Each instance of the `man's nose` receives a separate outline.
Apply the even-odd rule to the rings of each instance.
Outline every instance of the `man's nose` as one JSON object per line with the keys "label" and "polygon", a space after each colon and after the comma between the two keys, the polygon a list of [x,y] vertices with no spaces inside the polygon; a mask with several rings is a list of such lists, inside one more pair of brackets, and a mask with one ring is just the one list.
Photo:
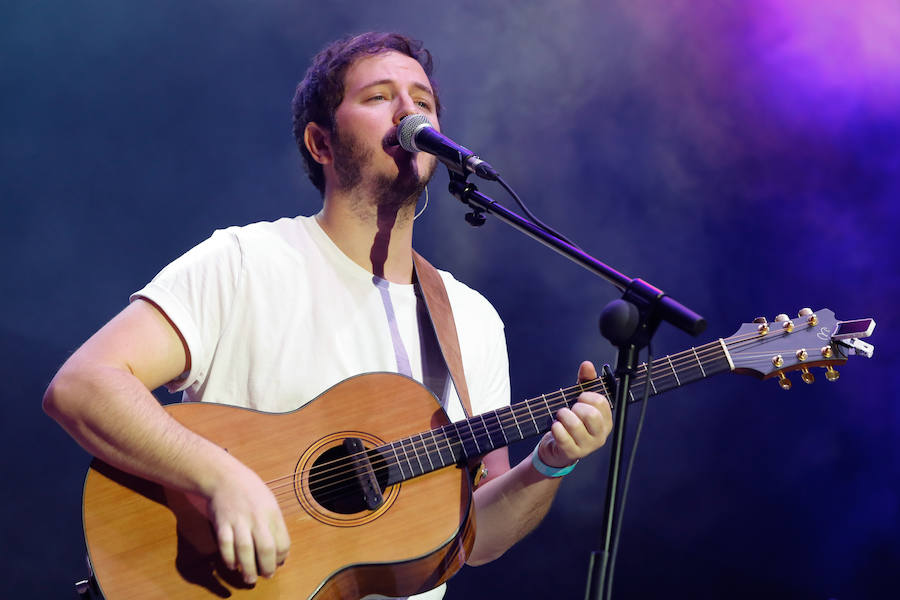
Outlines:
{"label": "man's nose", "polygon": [[395,125],[399,124],[402,119],[409,115],[423,112],[419,106],[417,106],[411,97],[404,95],[400,97],[400,102],[396,111],[395,112],[393,121]]}

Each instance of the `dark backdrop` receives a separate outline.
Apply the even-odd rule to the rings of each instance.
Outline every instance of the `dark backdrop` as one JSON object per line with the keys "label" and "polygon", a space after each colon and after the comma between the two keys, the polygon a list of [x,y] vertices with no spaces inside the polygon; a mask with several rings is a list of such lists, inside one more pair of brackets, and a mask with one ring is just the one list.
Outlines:
{"label": "dark backdrop", "polygon": [[[161,267],[219,227],[318,211],[319,197],[303,175],[290,131],[289,100],[314,51],[339,35],[371,29],[399,30],[424,39],[437,56],[437,75],[447,109],[442,129],[492,162],[542,218],[621,271],[654,283],[706,316],[710,326],[699,341],[663,325],[654,346],[659,355],[725,336],[756,316],[829,307],[842,319],[876,317],[875,359],[852,358],[838,382],[799,383],[786,393],[771,380],[724,376],[651,400],[629,499],[616,581],[619,598],[884,598],[897,594],[899,434],[896,394],[898,163],[900,156],[900,9],[894,0],[794,2],[582,0],[432,3],[259,1],[41,2],[10,0],[0,8],[0,233],[4,475],[2,526],[6,588],[20,597],[66,597],[83,571],[79,492],[89,457],[40,411],[41,394],[60,363]],[[419,250],[489,297],[506,321],[514,400],[572,383],[579,360],[613,361],[613,353],[596,332],[601,307],[617,296],[612,287],[493,219],[479,230],[463,223],[464,208],[445,193],[445,172],[431,185],[431,204],[416,229]],[[598,543],[608,454],[601,450],[569,475],[547,521],[525,541],[490,566],[464,569],[451,583],[449,598],[581,598],[589,550]],[[502,190],[485,184],[481,191],[503,200]],[[530,451],[530,442],[512,448],[515,459]]]}

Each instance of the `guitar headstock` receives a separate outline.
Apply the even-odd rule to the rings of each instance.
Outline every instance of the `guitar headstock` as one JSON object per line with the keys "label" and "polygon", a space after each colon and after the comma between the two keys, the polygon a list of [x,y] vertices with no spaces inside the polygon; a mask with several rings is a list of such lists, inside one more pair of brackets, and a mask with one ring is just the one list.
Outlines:
{"label": "guitar headstock", "polygon": [[798,318],[791,319],[785,314],[778,315],[772,323],[761,317],[750,323],[746,323],[730,338],[723,340],[733,363],[733,371],[740,373],[751,374],[761,379],[766,379],[777,376],[782,389],[790,389],[791,382],[784,373],[791,371],[800,371],[802,380],[806,383],[811,383],[815,380],[810,368],[824,366],[826,379],[834,382],[840,375],[834,367],[847,361],[849,355],[853,354],[871,357],[875,348],[860,339],[870,335],[876,323],[870,318],[847,321],[838,321],[831,310],[823,309],[816,312],[806,308],[798,312]]}

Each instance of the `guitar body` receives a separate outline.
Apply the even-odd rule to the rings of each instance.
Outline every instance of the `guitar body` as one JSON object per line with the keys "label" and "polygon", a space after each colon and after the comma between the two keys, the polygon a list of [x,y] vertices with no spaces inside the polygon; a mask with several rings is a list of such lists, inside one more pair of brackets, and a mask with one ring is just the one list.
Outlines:
{"label": "guitar body", "polygon": [[244,585],[239,575],[223,566],[203,501],[127,474],[96,459],[91,466],[84,487],[84,527],[89,556],[99,586],[107,600],[164,598],[353,599],[372,593],[395,596],[413,594],[437,586],[462,567],[475,539],[471,477],[466,469],[449,466],[383,489],[383,503],[373,510],[350,508],[350,512],[320,503],[310,490],[309,468],[327,452],[339,451],[345,437],[360,438],[367,449],[446,424],[448,419],[431,393],[413,380],[391,373],[374,373],[347,379],[293,413],[271,414],[217,404],[176,404],[165,407],[176,420],[222,447],[253,469],[270,485],[282,509],[292,542],[289,558],[272,579],[261,578],[254,587]]}

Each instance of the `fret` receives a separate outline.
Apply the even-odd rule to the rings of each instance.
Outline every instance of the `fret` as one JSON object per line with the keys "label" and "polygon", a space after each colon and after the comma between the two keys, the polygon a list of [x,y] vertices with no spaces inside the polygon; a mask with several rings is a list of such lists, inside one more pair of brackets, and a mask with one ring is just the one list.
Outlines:
{"label": "fret", "polygon": [[527,401],[524,403],[529,413],[532,422],[534,426],[534,430],[533,434],[537,434],[540,431],[536,420],[530,406],[530,401]]}
{"label": "fret", "polygon": [[649,380],[653,394],[659,394],[655,385],[654,378],[652,377],[652,373],[648,370],[649,366],[645,363],[644,362],[645,373],[649,376]]}
{"label": "fret", "polygon": [[448,440],[448,444],[451,449],[454,460],[454,462],[462,462],[466,454],[463,442],[459,435],[459,430],[455,423],[451,423],[441,428],[445,432],[445,436]]}
{"label": "fret", "polygon": [[552,415],[553,413],[552,409],[551,409],[548,401],[547,400],[546,395],[542,394],[541,398],[543,401],[548,414]]}
{"label": "fret", "polygon": [[[413,477],[423,474],[424,470],[422,468],[420,460],[419,462],[415,450],[414,445],[411,445],[411,442],[408,437],[407,439],[401,440],[401,445],[411,473]],[[417,472],[413,458],[419,463],[419,471]]]}
{"label": "fret", "polygon": [[670,355],[665,358],[667,358],[674,377],[678,386],[681,386],[681,383],[678,377],[678,376],[671,359],[671,355]]}
{"label": "fret", "polygon": [[496,420],[506,445],[521,440],[525,437],[518,425],[517,417],[512,404],[487,414],[486,416],[493,416]]}
{"label": "fret", "polygon": [[461,459],[469,459],[479,455],[480,453],[476,444],[474,448],[470,443],[475,441],[471,434],[463,434],[460,430],[459,424],[462,423],[468,426],[471,431],[471,425],[466,421],[452,423],[461,447]]}
{"label": "fret", "polygon": [[708,376],[707,375],[705,371],[698,355],[695,348],[691,346],[691,349],[697,362],[702,374],[704,378]]}
{"label": "fret", "polygon": [[[421,454],[420,450],[417,447],[414,439],[409,437],[410,444],[417,463],[418,463],[421,475],[427,472],[420,458]],[[423,448],[424,450],[424,443]]]}
{"label": "fret", "polygon": [[517,441],[522,440],[526,437],[522,431],[519,425],[518,418],[512,406],[505,408],[508,413],[516,427],[519,436]]}
{"label": "fret", "polygon": [[[479,414],[478,417],[481,422],[481,428],[483,432],[482,438],[482,442],[486,447],[486,451],[491,451],[494,447],[491,437],[490,431],[488,427],[483,414]],[[486,442],[484,441],[485,437],[488,438]]]}
{"label": "fret", "polygon": [[[480,417],[487,433],[488,441],[490,445],[490,450],[508,445],[509,441],[496,412],[490,412],[480,415]],[[491,424],[487,424],[490,419]]]}
{"label": "fret", "polygon": [[[561,387],[558,391],[562,405],[558,408],[568,407],[569,409],[577,400],[577,394],[572,400],[572,402],[570,402],[563,389]],[[555,415],[558,409],[554,410],[551,410],[551,418],[555,418]],[[552,426],[552,420],[551,423]]]}
{"label": "fret", "polygon": [[472,438],[475,444],[477,453],[478,455],[482,454],[479,443],[478,442],[478,438],[473,429],[472,424],[472,419],[470,418],[465,421],[469,428]]}
{"label": "fret", "polygon": [[446,448],[450,455],[449,463],[456,463],[459,459],[460,454],[455,451],[453,445],[453,441],[448,432],[448,426],[440,427],[441,439],[445,442]]}
{"label": "fret", "polygon": [[414,477],[422,473],[416,473],[415,467],[410,457],[408,444],[406,440],[401,440],[401,448],[403,449],[404,457],[405,457],[412,477]]}
{"label": "fret", "polygon": [[[442,467],[448,464],[444,459],[441,448],[441,444],[437,438],[435,434],[435,430],[431,430],[430,433],[433,441]],[[452,451],[451,453],[451,457],[452,459]],[[451,464],[453,462],[451,459]]]}
{"label": "fret", "polygon": [[398,454],[395,446],[395,442],[392,442],[390,445],[391,448],[395,457],[395,461],[400,472],[401,479],[406,479],[406,475],[403,471],[402,463]]}
{"label": "fret", "polygon": [[424,434],[420,434],[419,437],[422,444],[423,449],[428,460],[430,467],[430,471],[436,470],[434,464],[431,458],[431,453],[428,449],[424,439]]}

